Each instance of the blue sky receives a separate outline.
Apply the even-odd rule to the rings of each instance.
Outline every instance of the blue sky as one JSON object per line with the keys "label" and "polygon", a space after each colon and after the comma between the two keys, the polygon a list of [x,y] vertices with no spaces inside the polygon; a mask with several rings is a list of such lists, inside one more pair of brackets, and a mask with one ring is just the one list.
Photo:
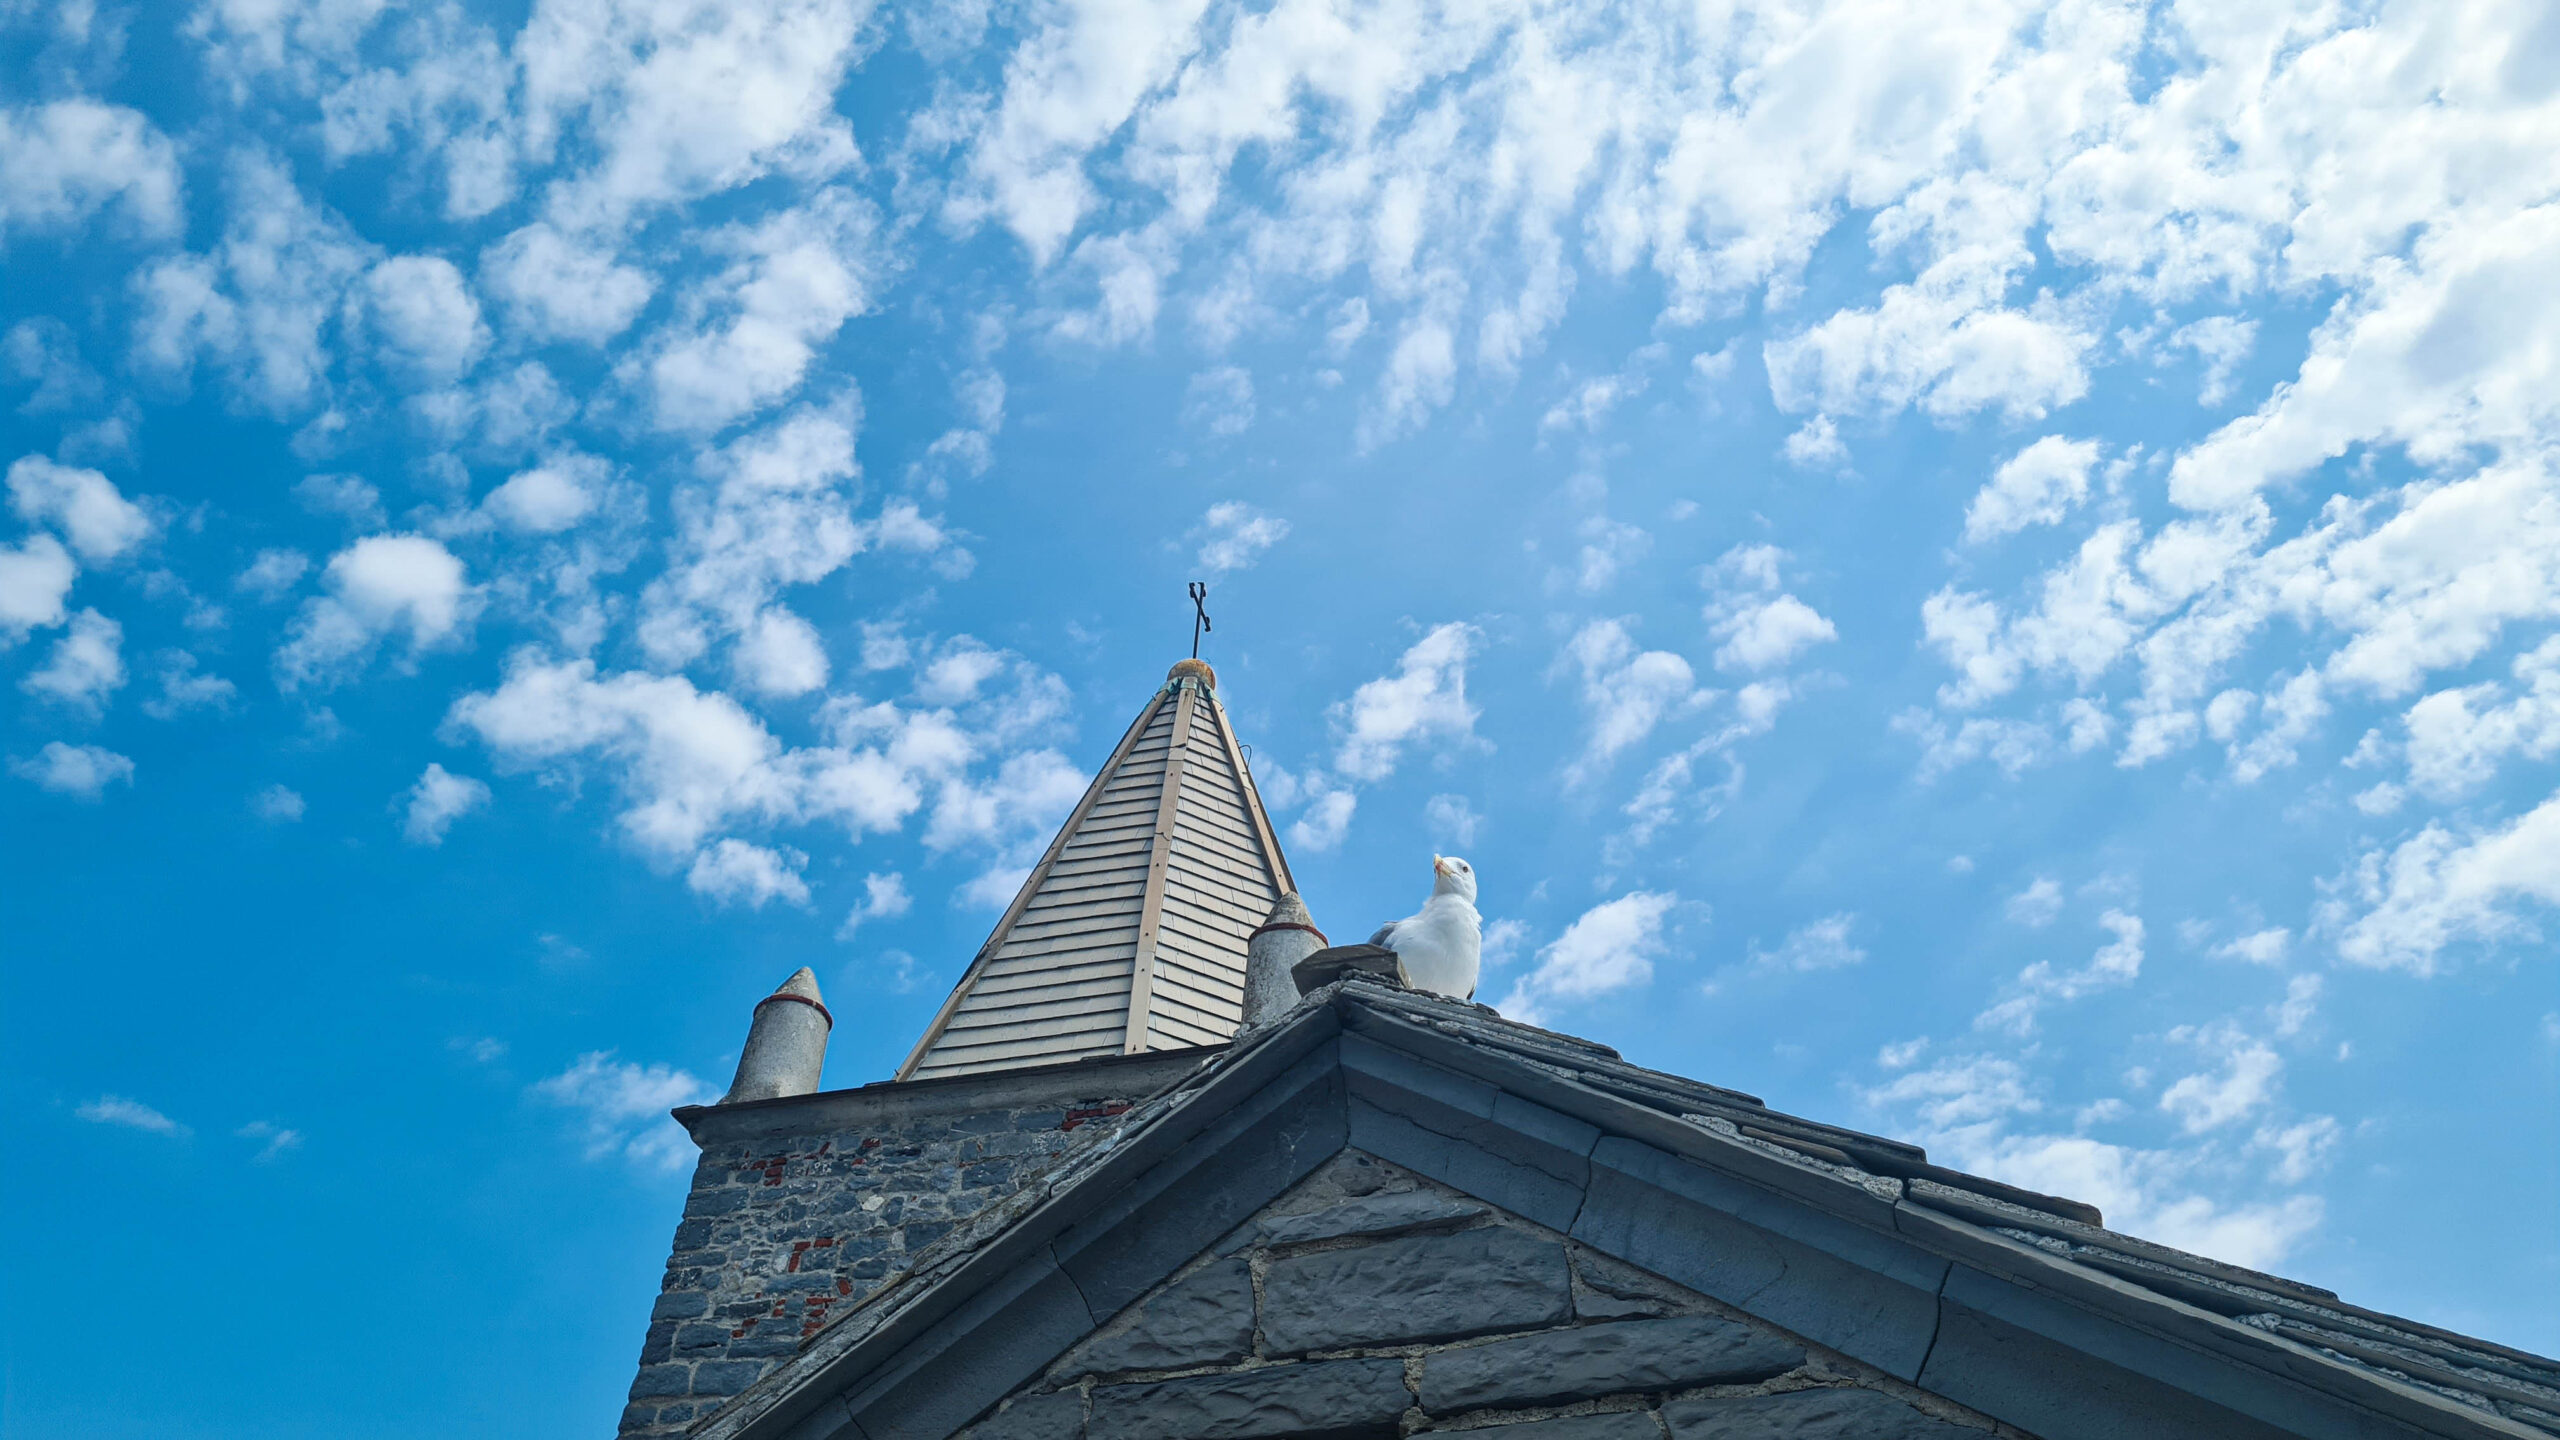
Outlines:
{"label": "blue sky", "polygon": [[193,7],[0,3],[0,758],[9,1268],[1,1423],[12,1436],[562,1435],[607,1424],[628,1381],[690,1153],[663,1111],[724,1087],[754,999],[806,962],[838,1014],[829,1084],[881,1079],[904,1054],[1091,770],[1188,640],[1187,580],[1211,584],[1211,658],[1318,923],[1354,936],[1420,899],[1435,848],[1478,865],[1500,1007],[1805,1113],[1923,1140],[1941,1160],[2101,1204],[2117,1226],[2546,1354],[2560,1347],[2560,983],[2547,951],[2560,851],[2560,22],[2526,4],[1589,7],[1181,0],[873,8],[854,0],[566,0],[394,10],[363,0],[211,0]]}

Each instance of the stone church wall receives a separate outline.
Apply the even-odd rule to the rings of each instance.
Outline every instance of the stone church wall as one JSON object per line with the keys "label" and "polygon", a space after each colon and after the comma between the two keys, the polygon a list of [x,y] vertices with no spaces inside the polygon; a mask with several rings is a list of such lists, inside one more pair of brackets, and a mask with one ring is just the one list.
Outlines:
{"label": "stone church wall", "polygon": [[2023,1434],[1522,1220],[1352,1150],[1327,1166],[1097,1332],[973,1427],[967,1440],[1358,1440],[1496,1427],[1506,1440],[2016,1440]]}
{"label": "stone church wall", "polygon": [[1200,1062],[1195,1052],[847,1091],[683,1112],[703,1148],[642,1347],[641,1364],[619,1430],[624,1438],[675,1435],[791,1355],[836,1312],[859,1302],[906,1266],[908,1257],[1012,1190],[1044,1161],[1097,1132],[1088,1124],[1120,1112]]}

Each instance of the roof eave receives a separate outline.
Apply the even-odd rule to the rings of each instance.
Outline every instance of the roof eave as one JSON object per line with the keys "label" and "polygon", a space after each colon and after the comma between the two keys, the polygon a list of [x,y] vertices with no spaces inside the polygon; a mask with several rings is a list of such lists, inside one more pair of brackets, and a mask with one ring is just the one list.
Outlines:
{"label": "roof eave", "polygon": [[[918,1357],[929,1334],[974,1307],[1019,1331],[1039,1308],[1032,1291],[1063,1266],[1089,1265],[1095,1236],[1148,1232],[1181,1263],[1243,1217],[1146,1209],[1171,1183],[1194,1183],[1207,1156],[1182,1152],[1214,1128],[1228,1147],[1249,1136],[1234,1112],[1262,1112],[1336,1072],[1346,1117],[1339,1136],[1307,1134],[1296,1166],[1264,1164],[1260,1178],[1274,1195],[1322,1158],[1307,1147],[1356,1145],[1733,1304],[1909,1381],[2034,1432],[2069,1435],[2069,1387],[2053,1384],[2055,1355],[2222,1416],[2255,1416],[2269,1435],[2419,1433],[2475,1440],[2550,1440],[2545,1435],[1913,1202],[1903,1186],[1723,1135],[1578,1083],[1538,1064],[1469,1045],[1395,1013],[1406,997],[1370,1004],[1358,980],[1320,992],[1156,1101],[1129,1112],[1104,1147],[965,1228],[938,1260],[812,1339],[808,1349],[689,1432],[701,1440],[763,1440],[833,1433],[824,1420],[798,1428],[828,1404],[853,1414],[915,1381],[958,1341]],[[1097,1324],[1145,1288],[1143,1274],[1112,1284],[1056,1277]],[[1744,1243],[1666,1249],[1665,1205],[1683,1205]],[[1767,1277],[1732,1274],[1755,1243],[1775,1258]],[[1863,1312],[1824,1294],[1864,1271]],[[2018,1353],[2043,1345],[2024,1371]],[[1073,1304],[1053,1324],[1073,1325]]]}

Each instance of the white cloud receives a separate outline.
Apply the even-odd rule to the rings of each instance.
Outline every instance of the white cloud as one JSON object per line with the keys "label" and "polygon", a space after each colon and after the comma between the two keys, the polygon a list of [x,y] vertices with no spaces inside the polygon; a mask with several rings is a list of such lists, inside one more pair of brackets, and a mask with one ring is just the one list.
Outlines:
{"label": "white cloud", "polygon": [[288,691],[308,686],[333,684],[362,663],[386,637],[405,637],[412,655],[461,637],[478,609],[479,594],[468,582],[463,562],[439,541],[420,535],[388,534],[360,539],[330,559],[323,576],[327,594],[307,599],[273,658],[279,684]]}
{"label": "white cloud", "polygon": [[262,1120],[250,1122],[234,1131],[235,1137],[262,1142],[252,1163],[271,1163],[282,1156],[303,1147],[304,1139],[302,1132]]}
{"label": "white cloud", "polygon": [[140,369],[183,384],[200,356],[215,359],[225,384],[238,398],[279,419],[308,413],[326,398],[335,359],[330,344],[346,297],[376,253],[338,218],[304,197],[283,160],[262,151],[242,148],[230,157],[226,187],[228,219],[212,251],[168,256],[138,270],[130,284],[138,304],[132,351]]}
{"label": "white cloud", "polygon": [[1749,963],[1756,968],[1804,973],[1857,965],[1867,957],[1867,951],[1853,942],[1850,935],[1860,920],[1856,912],[1840,912],[1808,923],[1789,932],[1779,947],[1764,950],[1754,941],[1749,950]]}
{"label": "white cloud", "polygon": [[182,223],[181,180],[174,146],[148,119],[136,110],[72,96],[40,105],[0,109],[0,238],[13,231],[59,232],[85,223],[101,211],[113,206],[134,230],[155,238],[175,233]]}
{"label": "white cloud", "polygon": [[2554,637],[2517,658],[2510,667],[2520,691],[2510,700],[2496,683],[2436,691],[2412,704],[2403,717],[2410,784],[2439,800],[2455,800],[2486,783],[2510,754],[2544,760],[2560,749],[2560,637]]}
{"label": "white cloud", "polygon": [[1543,1024],[1552,1007],[1644,985],[1651,979],[1654,960],[1665,951],[1664,923],[1678,900],[1675,894],[1636,891],[1593,907],[1575,920],[1557,939],[1539,950],[1534,968],[1520,978],[1498,1008],[1508,1017],[1529,1024]]}
{"label": "white cloud", "polygon": [[2169,345],[2193,351],[2206,364],[2199,386],[2199,402],[2206,407],[2221,406],[2230,396],[2234,372],[2253,346],[2258,326],[2257,320],[2225,315],[2207,317],[2181,327],[2167,338]]}
{"label": "white cloud", "polygon": [[379,530],[388,524],[379,490],[361,477],[355,475],[315,473],[305,476],[292,487],[295,499],[312,514],[338,516],[361,531]]}
{"label": "white cloud", "polygon": [[1925,710],[1915,709],[1896,715],[1890,725],[1897,732],[1913,736],[1923,747],[1916,775],[1923,783],[1975,760],[1988,759],[2011,778],[2051,758],[2054,737],[2041,723],[1987,718],[1968,719],[1953,727]]}
{"label": "white cloud", "polygon": [[1325,853],[1337,848],[1346,836],[1357,805],[1357,792],[1347,788],[1315,788],[1312,776],[1305,811],[1292,823],[1289,833],[1290,848],[1312,853]]}
{"label": "white cloud", "polygon": [[2532,940],[2540,935],[2528,908],[2560,902],[2560,795],[2503,824],[2479,828],[2463,836],[2435,822],[2395,848],[2367,850],[2335,883],[2335,894],[2321,906],[2322,924],[2337,936],[2338,953],[2352,963],[2379,968],[2401,968],[2423,976],[2434,972],[2444,949],[2462,941]]}
{"label": "white cloud", "polygon": [[2333,1117],[2313,1116],[2291,1126],[2262,1128],[2253,1139],[2258,1148],[2274,1152],[2277,1158],[2274,1174],[2279,1183],[2300,1185],[2322,1170],[2341,1135],[2341,1127]]}
{"label": "white cloud", "polygon": [[293,823],[303,818],[307,806],[303,795],[280,783],[265,787],[252,795],[250,801],[251,812],[259,818],[272,823]]}
{"label": "white cloud", "polygon": [[[589,753],[606,760],[630,803],[620,821],[635,841],[665,859],[688,856],[733,815],[794,808],[790,777],[778,770],[785,752],[757,719],[724,694],[699,692],[685,677],[622,673],[599,677],[592,660],[549,661],[530,651],[510,657],[503,681],[494,691],[465,695],[450,710],[450,724],[481,739],[507,768],[557,766]],[[829,788],[879,828],[891,828],[922,804],[922,795],[901,768],[880,757],[865,765],[846,755],[843,774]]]}
{"label": "white cloud", "polygon": [[892,871],[884,873],[874,872],[864,878],[864,898],[851,909],[835,935],[839,941],[851,941],[863,924],[876,920],[892,920],[906,915],[913,907],[902,874]]}
{"label": "white cloud", "polygon": [[236,577],[234,583],[237,588],[267,598],[274,598],[292,589],[310,569],[309,558],[298,551],[282,548],[268,548],[258,552],[251,564]]}
{"label": "white cloud", "polygon": [[2074,441],[2046,435],[2003,462],[1966,510],[1964,536],[1968,542],[1979,543],[2017,532],[2029,526],[2060,523],[2087,495],[2089,476],[2100,452],[2096,441]]}
{"label": "white cloud", "polygon": [[2227,1032],[2217,1032],[2208,1047],[2225,1051],[2219,1070],[2188,1074],[2169,1085],[2160,1096],[2159,1108],[2177,1119],[2188,1134],[2198,1134],[2243,1120],[2270,1104],[2284,1065],[2279,1057],[2264,1044]]}
{"label": "white cloud", "polygon": [[1484,817],[1476,813],[1466,797],[1453,794],[1436,794],[1427,801],[1424,808],[1424,822],[1438,844],[1461,849],[1472,847],[1484,823]]}
{"label": "white cloud", "polygon": [[[639,639],[653,661],[668,668],[694,662],[721,636],[745,637],[788,586],[816,583],[846,566],[855,556],[876,549],[932,554],[948,547],[944,532],[905,502],[891,502],[872,520],[859,520],[854,409],[849,401],[833,410],[803,408],[700,458],[695,479],[678,488],[672,500],[676,524],[668,569],[642,592]],[[810,673],[805,652],[795,673]]]}
{"label": "white cloud", "polygon": [[[2171,475],[2171,498],[2197,508],[2242,505],[2259,489],[2309,469],[2361,441],[2402,443],[2421,460],[2445,459],[2472,445],[2511,443],[2549,431],[2560,415],[2554,396],[2560,364],[2543,340],[2560,321],[2560,297],[2550,283],[2560,244],[2560,205],[2506,203],[2451,217],[2439,209],[2415,212],[2443,217],[2418,232],[2406,263],[2375,264],[2356,304],[2341,304],[2315,334],[2299,379],[2176,458]],[[2442,196],[2404,196],[2393,209],[2428,200],[2441,207]],[[2444,336],[2466,336],[2459,352],[2444,349]]]}
{"label": "white cloud", "polygon": [[1782,410],[1887,413],[1914,406],[1943,421],[1996,407],[2011,421],[2040,418],[2051,408],[2080,398],[2089,387],[2084,358],[2096,341],[2066,309],[2046,298],[2021,309],[2003,304],[2006,289],[2027,258],[2020,246],[1987,266],[1978,255],[1951,257],[1926,267],[1913,283],[1889,286],[1874,307],[1836,312],[1799,334],[1771,341],[1763,348],[1774,398]]}
{"label": "white cloud", "polygon": [[2317,974],[2300,974],[2288,979],[2286,998],[2271,1012],[2276,1023],[2275,1032],[2279,1038],[2289,1038],[2302,1032],[2316,1013],[2319,999],[2325,987],[2325,978]]}
{"label": "white cloud", "polygon": [[553,535],[575,527],[595,513],[614,472],[611,463],[596,456],[565,449],[546,457],[541,464],[515,473],[483,497],[479,507],[505,529],[524,535]]}
{"label": "white cloud", "polygon": [[1046,840],[1057,831],[1091,779],[1054,750],[1038,750],[1009,755],[983,784],[958,776],[942,784],[923,837],[929,849],[945,851],[966,846],[983,848],[993,854],[992,864],[965,889],[963,899],[984,907],[1001,906],[1015,894]]}
{"label": "white cloud", "polygon": [[476,299],[456,266],[441,257],[403,254],[373,264],[365,278],[368,318],[386,364],[401,378],[420,386],[451,385],[471,367],[489,339]]}
{"label": "white cloud", "polygon": [[1779,592],[1781,567],[1788,556],[1776,547],[1763,544],[1737,547],[1725,553],[1703,576],[1713,597],[1703,613],[1720,644],[1714,658],[1719,670],[1760,671],[1783,666],[1808,647],[1838,638],[1832,622],[1791,594]]}
{"label": "white cloud", "polygon": [[619,226],[635,211],[732,189],[771,173],[821,180],[858,158],[849,127],[833,105],[872,7],[824,0],[676,0],[644,8],[549,5],[538,8],[514,46],[523,73],[523,144],[536,160],[593,147],[593,163],[552,185],[547,204],[551,220],[565,229]]}
{"label": "white cloud", "polygon": [[801,696],[824,687],[831,671],[822,640],[814,626],[789,610],[776,606],[759,613],[738,641],[733,657],[733,668],[741,685],[765,697]]}
{"label": "white cloud", "polygon": [[[2045,1108],[2030,1077],[2013,1059],[1961,1054],[1903,1074],[1866,1093],[1869,1103],[1892,1116],[1912,1115],[1920,1128],[1910,1137],[1926,1143],[1939,1162],[2038,1192],[2067,1196],[2100,1206],[2113,1229],[2244,1266],[2264,1268],[2279,1264],[2321,1223],[2325,1208],[2317,1196],[2297,1194],[2248,1199],[2230,1193],[2258,1168],[2238,1165],[2211,1147],[2146,1150],[2081,1135],[2039,1133],[2031,1123]],[[2295,1184],[2295,1177],[2278,1174],[2279,1183]],[[2095,1106],[2102,1118],[2116,1107]]]}
{"label": "white cloud", "polygon": [[2289,952],[2292,938],[2290,930],[2285,927],[2269,927],[2238,937],[2215,948],[2212,952],[2217,957],[2240,960],[2246,963],[2269,966],[2281,965]]}
{"label": "white cloud", "polygon": [[586,1053],[564,1071],[530,1086],[531,1095],[579,1113],[585,1157],[594,1161],[619,1154],[648,1168],[672,1172],[689,1163],[694,1151],[684,1132],[666,1113],[675,1107],[714,1101],[718,1093],[686,1071],[665,1065],[643,1065],[615,1060],[612,1050]]}
{"label": "white cloud", "polygon": [[2033,928],[2041,928],[2059,917],[2063,903],[2062,889],[2059,882],[2050,877],[2038,877],[2025,889],[2006,901],[2005,912],[2010,921]]}
{"label": "white cloud", "polygon": [[69,552],[49,535],[32,535],[16,546],[0,546],[0,649],[22,642],[30,631],[62,625],[66,619],[65,600],[79,570]]}
{"label": "white cloud", "polygon": [[876,218],[865,202],[843,191],[827,191],[753,226],[735,226],[704,239],[705,248],[734,257],[728,267],[681,298],[676,319],[660,332],[644,357],[634,357],[620,373],[649,392],[655,425],[673,431],[717,431],[793,394],[816,356],[816,347],[873,304]]}
{"label": "white cloud", "polygon": [[14,512],[29,525],[47,525],[60,533],[82,560],[93,565],[112,563],[145,542],[153,527],[148,514],[121,495],[116,486],[97,470],[60,465],[40,455],[29,455],[12,462],[6,480]]}
{"label": "white cloud", "polygon": [[1577,553],[1572,583],[1583,594],[1597,594],[1612,586],[1622,571],[1642,557],[1650,547],[1652,537],[1641,527],[1616,521],[1603,514],[1591,514],[1582,520],[1576,530],[1582,542]]}
{"label": "white cloud", "polygon": [[1186,539],[1198,545],[1197,565],[1210,580],[1253,566],[1264,553],[1289,535],[1290,523],[1241,501],[1226,501],[1211,505]]}
{"label": "white cloud", "polygon": [[1816,414],[1788,436],[1782,446],[1782,454],[1793,465],[1807,469],[1836,470],[1846,468],[1850,458],[1848,449],[1840,437],[1835,424],[1828,415]]}
{"label": "white cloud", "polygon": [[1694,672],[1686,660],[1668,651],[1640,651],[1621,620],[1605,619],[1589,622],[1567,643],[1565,655],[1581,673],[1583,706],[1590,717],[1590,735],[1582,754],[1566,768],[1567,784],[1582,784],[1602,772],[1616,755],[1645,739],[1664,719],[1702,705],[1707,697],[1696,688]]}
{"label": "white cloud", "polygon": [[2099,949],[2084,968],[2058,972],[2049,961],[2036,961],[2019,972],[2011,995],[1975,1017],[1975,1027],[2024,1036],[2034,1032],[2040,1010],[2049,1003],[2074,1001],[2097,991],[2123,986],[2138,976],[2144,957],[2145,926],[2139,918],[2116,908],[2101,913],[2098,923],[2115,937]]}
{"label": "white cloud", "polygon": [[[1066,701],[1057,678],[997,651],[1007,686],[973,682],[966,695],[938,691],[944,703],[829,701],[819,716],[833,743],[787,749],[755,716],[726,694],[700,691],[684,676],[627,672],[600,674],[592,659],[555,660],[529,649],[510,656],[501,685],[457,700],[448,715],[448,731],[478,738],[506,769],[538,769],[570,777],[598,765],[622,798],[619,825],[640,851],[669,868],[690,863],[725,832],[753,826],[831,823],[851,839],[897,829],[931,806],[926,842],[938,849],[983,847],[1009,863],[1021,847],[1046,840],[1087,779],[1053,750],[1029,749],[1057,723]],[[730,860],[714,855],[702,872],[707,881],[725,877]]]}
{"label": "white cloud", "polygon": [[1254,390],[1250,373],[1233,365],[1210,368],[1194,375],[1187,387],[1182,421],[1214,438],[1230,438],[1250,428],[1255,417]]}
{"label": "white cloud", "polygon": [[448,772],[437,762],[429,762],[417,781],[405,792],[403,835],[410,843],[439,847],[456,819],[490,803],[491,789],[481,780]]}
{"label": "white cloud", "polygon": [[1714,657],[1719,668],[1729,670],[1763,670],[1785,664],[1809,646],[1838,638],[1832,622],[1789,593],[1768,600],[1738,607],[1716,623],[1714,632],[1722,642]]}
{"label": "white cloud", "polygon": [[1205,8],[1205,0],[1157,0],[1153,3],[1073,6],[1047,13],[1026,36],[1009,66],[1002,102],[983,118],[965,160],[966,182],[953,188],[945,213],[963,225],[989,218],[1002,220],[1029,252],[1036,267],[1056,259],[1095,195],[1081,165],[1082,155],[1122,127],[1138,102],[1171,75],[1193,43],[1192,28]]}
{"label": "white cloud", "polygon": [[1334,766],[1346,778],[1367,783],[1391,776],[1407,745],[1429,742],[1461,743],[1474,739],[1473,726],[1479,712],[1466,698],[1466,668],[1480,633],[1464,622],[1447,622],[1432,629],[1405,651],[1394,674],[1363,683],[1347,701],[1333,705],[1328,715],[1340,739]]}
{"label": "white cloud", "polygon": [[517,230],[482,253],[481,268],[484,283],[503,305],[513,326],[536,341],[567,341],[599,347],[630,328],[655,291],[655,281],[646,271],[621,263],[609,248],[539,222]]}
{"label": "white cloud", "polygon": [[808,859],[805,853],[786,847],[776,849],[759,846],[733,838],[723,838],[698,853],[687,874],[687,886],[723,905],[742,904],[755,910],[778,898],[796,905],[806,905],[811,895],[802,874]]}
{"label": "white cloud", "polygon": [[94,610],[85,609],[70,617],[68,633],[54,644],[46,665],[23,676],[19,688],[56,704],[93,716],[103,713],[108,698],[127,681],[126,668],[121,655],[122,625]]}
{"label": "white cloud", "polygon": [[151,1106],[130,1098],[108,1094],[78,1106],[74,1113],[81,1119],[93,1123],[122,1126],[174,1138],[184,1138],[190,1133],[189,1128]]}
{"label": "white cloud", "polygon": [[94,745],[73,746],[61,741],[48,742],[33,759],[11,757],[9,764],[12,773],[48,791],[86,801],[97,801],[110,784],[131,783],[135,770],[134,762],[125,756]]}

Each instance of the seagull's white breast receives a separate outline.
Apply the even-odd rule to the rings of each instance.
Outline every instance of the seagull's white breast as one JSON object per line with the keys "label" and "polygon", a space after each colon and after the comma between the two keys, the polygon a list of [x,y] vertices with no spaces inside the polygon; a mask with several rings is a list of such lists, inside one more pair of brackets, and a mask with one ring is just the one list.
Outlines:
{"label": "seagull's white breast", "polygon": [[1398,955],[1410,983],[1416,988],[1463,999],[1471,996],[1478,981],[1481,945],[1481,920],[1473,904],[1454,894],[1435,894],[1416,915],[1396,923],[1384,943]]}

